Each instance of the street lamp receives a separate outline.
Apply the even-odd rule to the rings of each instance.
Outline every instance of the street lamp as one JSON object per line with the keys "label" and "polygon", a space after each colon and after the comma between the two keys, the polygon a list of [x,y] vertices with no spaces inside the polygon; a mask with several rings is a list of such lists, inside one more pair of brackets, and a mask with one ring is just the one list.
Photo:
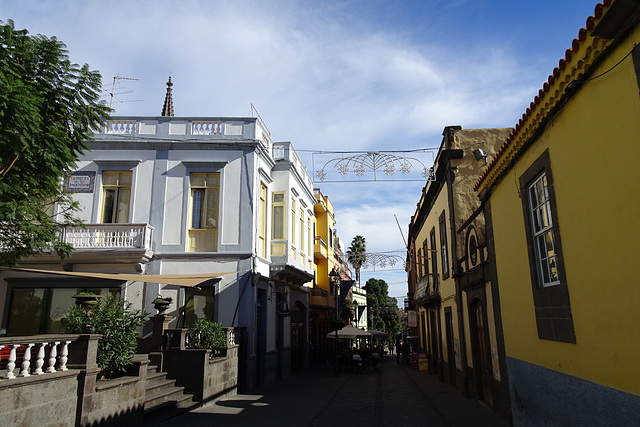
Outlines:
{"label": "street lamp", "polygon": [[340,280],[340,275],[333,268],[329,274],[330,283],[334,287],[335,307],[335,337],[334,348],[335,350],[334,359],[335,377],[339,376],[339,371],[338,362],[339,358],[338,341],[338,309],[339,301],[338,292]]}

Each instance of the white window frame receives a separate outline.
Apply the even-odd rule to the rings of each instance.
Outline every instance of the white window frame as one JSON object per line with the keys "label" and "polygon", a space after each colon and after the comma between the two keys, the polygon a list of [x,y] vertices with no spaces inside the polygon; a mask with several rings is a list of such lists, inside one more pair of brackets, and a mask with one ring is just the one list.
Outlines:
{"label": "white window frame", "polygon": [[[217,252],[218,248],[218,241],[220,230],[221,192],[221,172],[193,172],[188,175],[189,181],[189,213],[187,250],[190,252]],[[207,209],[208,197],[212,192],[211,190],[217,190],[217,200],[214,202],[217,206],[217,212],[215,212],[215,223],[202,223],[203,218],[210,217],[210,215],[203,215],[202,212]],[[193,227],[195,207],[194,203],[196,191],[200,193],[203,191],[204,197],[201,202],[200,207],[200,221],[197,227]],[[203,186],[193,184],[194,177],[204,175],[205,178]],[[208,175],[217,176],[217,186],[211,185],[207,182]]]}
{"label": "white window frame", "polygon": [[[131,170],[110,170],[102,172],[102,183],[99,221],[104,224],[129,223],[130,221],[131,209],[133,174]],[[113,190],[115,193],[113,209],[111,213],[111,220],[105,223],[106,195],[108,190]],[[118,205],[122,202],[122,191],[128,191],[128,198],[126,206],[126,218],[121,218],[120,222],[118,219],[119,215],[119,210]],[[108,176],[113,176],[116,175],[116,180],[115,184],[106,184]],[[123,176],[128,176],[128,184],[123,184],[121,181]]]}
{"label": "white window frame", "polygon": [[560,280],[558,269],[557,254],[554,233],[554,226],[551,211],[551,207],[547,182],[546,177],[546,172],[543,172],[534,179],[527,187],[527,195],[529,203],[532,239],[534,244],[534,252],[539,286],[544,287],[560,285]]}

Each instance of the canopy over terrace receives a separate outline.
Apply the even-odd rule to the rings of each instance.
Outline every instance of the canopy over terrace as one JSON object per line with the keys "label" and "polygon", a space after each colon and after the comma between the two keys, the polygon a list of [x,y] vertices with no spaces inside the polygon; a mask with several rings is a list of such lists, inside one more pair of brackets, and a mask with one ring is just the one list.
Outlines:
{"label": "canopy over terrace", "polygon": [[345,339],[362,338],[366,338],[372,336],[369,332],[356,328],[351,325],[346,325],[342,329],[335,331],[330,332],[326,335],[328,339],[329,338],[335,339],[337,334],[338,339],[344,338]]}
{"label": "canopy over terrace", "polygon": [[373,338],[388,338],[389,334],[385,332],[374,329],[371,329],[366,332],[369,332]]}
{"label": "canopy over terrace", "polygon": [[0,270],[11,271],[16,271],[30,273],[51,274],[58,275],[116,280],[127,281],[132,281],[167,284],[188,287],[194,287],[206,281],[229,274],[238,273],[236,272],[208,273],[188,274],[160,274],[156,275],[150,274],[133,274],[111,273],[81,272],[46,270],[23,268],[16,268],[0,267]]}

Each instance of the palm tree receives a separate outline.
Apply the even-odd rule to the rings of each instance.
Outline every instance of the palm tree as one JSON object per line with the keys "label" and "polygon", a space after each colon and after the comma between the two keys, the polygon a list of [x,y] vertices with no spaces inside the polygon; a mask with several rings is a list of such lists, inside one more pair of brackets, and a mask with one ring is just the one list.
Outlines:
{"label": "palm tree", "polygon": [[347,257],[348,261],[353,267],[355,271],[356,275],[356,280],[359,286],[360,282],[360,270],[362,266],[365,262],[366,256],[366,244],[365,239],[362,235],[358,235],[353,238],[350,246],[347,250]]}

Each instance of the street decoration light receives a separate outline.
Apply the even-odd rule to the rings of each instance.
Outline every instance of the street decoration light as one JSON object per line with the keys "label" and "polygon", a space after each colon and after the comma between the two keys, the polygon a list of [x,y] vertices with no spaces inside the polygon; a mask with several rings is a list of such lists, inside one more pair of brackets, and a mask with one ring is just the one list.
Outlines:
{"label": "street decoration light", "polygon": [[[358,177],[362,177],[368,173],[372,174],[372,181],[380,181],[382,177],[380,172],[389,177],[398,172],[406,176],[410,175],[414,168],[421,174],[422,178],[431,181],[435,180],[434,168],[426,166],[416,155],[422,153],[430,152],[433,161],[433,151],[426,149],[421,150],[399,151],[348,152],[350,153],[330,152],[322,152],[314,153],[314,165],[316,155],[339,154],[343,156],[330,159],[324,163],[321,169],[315,171],[315,176],[319,181],[332,182],[332,180],[328,180],[329,176],[328,169],[334,169],[339,174],[344,177],[350,173],[354,174]],[[346,157],[345,154],[351,154]]]}

